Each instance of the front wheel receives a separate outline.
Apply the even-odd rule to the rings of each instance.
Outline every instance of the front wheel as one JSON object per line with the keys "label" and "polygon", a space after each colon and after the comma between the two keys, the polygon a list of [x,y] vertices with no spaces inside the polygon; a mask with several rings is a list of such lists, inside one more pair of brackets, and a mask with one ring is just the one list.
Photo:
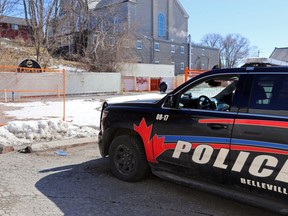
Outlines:
{"label": "front wheel", "polygon": [[131,182],[135,182],[144,178],[148,176],[150,169],[147,161],[144,147],[139,137],[133,136],[123,135],[114,139],[110,146],[109,151],[110,166],[113,174],[118,178],[125,181]]}

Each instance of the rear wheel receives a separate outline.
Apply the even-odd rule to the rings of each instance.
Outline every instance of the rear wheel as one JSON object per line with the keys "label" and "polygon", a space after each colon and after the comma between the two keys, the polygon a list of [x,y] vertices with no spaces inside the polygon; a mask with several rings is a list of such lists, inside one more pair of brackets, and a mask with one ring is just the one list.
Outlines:
{"label": "rear wheel", "polygon": [[110,146],[109,151],[110,166],[113,174],[118,178],[122,180],[130,182],[134,182],[142,179],[148,176],[150,169],[147,161],[144,147],[139,137],[133,136],[123,135],[114,139]]}

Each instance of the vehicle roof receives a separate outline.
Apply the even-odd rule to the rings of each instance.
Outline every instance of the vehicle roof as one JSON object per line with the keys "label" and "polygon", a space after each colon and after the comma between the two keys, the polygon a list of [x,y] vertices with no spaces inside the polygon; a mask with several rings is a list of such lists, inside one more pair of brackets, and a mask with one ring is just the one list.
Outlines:
{"label": "vehicle roof", "polygon": [[288,66],[272,66],[270,67],[244,67],[236,68],[218,69],[209,71],[209,72],[218,73],[227,73],[244,72],[264,72],[262,73],[271,72],[287,72],[288,74]]}
{"label": "vehicle roof", "polygon": [[288,66],[272,66],[270,67],[245,67],[235,68],[217,69],[208,71],[201,74],[200,75],[193,78],[190,80],[194,80],[194,78],[198,79],[204,76],[218,74],[224,74],[243,73],[272,73],[276,72],[287,73],[288,75]]}
{"label": "vehicle roof", "polygon": [[262,74],[269,73],[287,73],[288,75],[288,66],[272,66],[270,67],[245,67],[235,68],[217,69],[211,70],[203,73],[192,78],[185,83],[184,83],[176,88],[173,92],[177,92],[180,88],[181,89],[189,83],[193,82],[198,79],[211,75],[223,74],[227,74],[244,73],[242,74],[249,73],[264,73]]}

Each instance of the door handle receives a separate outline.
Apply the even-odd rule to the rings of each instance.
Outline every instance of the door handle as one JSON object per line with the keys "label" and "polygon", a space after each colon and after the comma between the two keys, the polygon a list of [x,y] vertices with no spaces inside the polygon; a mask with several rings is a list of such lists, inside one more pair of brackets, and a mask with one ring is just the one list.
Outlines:
{"label": "door handle", "polygon": [[228,127],[228,125],[224,124],[208,124],[208,128],[209,127],[212,129],[216,130],[223,129],[227,129]]}

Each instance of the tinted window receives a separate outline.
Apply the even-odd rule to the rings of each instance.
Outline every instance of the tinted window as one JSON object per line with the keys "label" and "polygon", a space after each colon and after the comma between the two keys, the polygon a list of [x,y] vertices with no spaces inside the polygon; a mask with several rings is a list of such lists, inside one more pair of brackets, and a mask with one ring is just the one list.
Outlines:
{"label": "tinted window", "polygon": [[254,83],[253,82],[252,92],[250,100],[249,113],[263,114],[282,115],[288,115],[288,75],[278,75],[259,75],[255,76]]}

